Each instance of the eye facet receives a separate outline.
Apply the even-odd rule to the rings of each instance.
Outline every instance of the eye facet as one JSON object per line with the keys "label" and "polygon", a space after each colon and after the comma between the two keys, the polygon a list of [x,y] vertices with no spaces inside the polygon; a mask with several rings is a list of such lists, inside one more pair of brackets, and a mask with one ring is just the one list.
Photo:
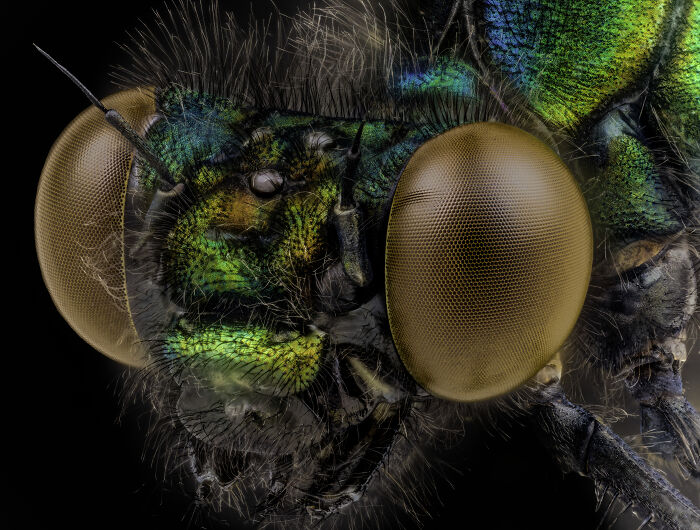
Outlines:
{"label": "eye facet", "polygon": [[257,194],[261,196],[271,196],[278,192],[282,187],[284,183],[284,179],[276,170],[268,169],[254,172],[250,179],[250,185],[252,190]]}
{"label": "eye facet", "polygon": [[[137,365],[142,363],[143,352],[131,317],[124,265],[124,222],[125,200],[134,151],[129,142],[107,123],[102,112],[95,107],[90,107],[79,115],[63,132],[52,147],[42,172],[37,194],[35,212],[35,233],[37,253],[44,280],[55,304],[65,319],[82,338],[105,355],[126,364]],[[105,106],[116,110],[141,134],[156,111],[153,98],[142,90],[129,90],[104,98]]]}
{"label": "eye facet", "polygon": [[583,306],[592,266],[592,230],[586,203],[571,173],[555,153],[535,137],[515,127],[496,123],[478,123],[457,127],[425,143],[411,157],[398,182],[390,211],[386,244],[386,294],[391,332],[402,360],[417,382],[434,395],[459,401],[483,400],[508,392],[528,380],[555,355],[571,331]]}

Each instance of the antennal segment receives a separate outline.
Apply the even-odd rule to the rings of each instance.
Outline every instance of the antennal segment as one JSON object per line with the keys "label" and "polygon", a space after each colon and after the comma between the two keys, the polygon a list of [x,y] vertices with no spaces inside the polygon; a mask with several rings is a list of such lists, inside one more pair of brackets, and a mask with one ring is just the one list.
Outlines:
{"label": "antennal segment", "polygon": [[362,120],[352,144],[346,155],[347,161],[345,172],[343,176],[341,188],[340,203],[341,209],[349,209],[354,207],[353,190],[355,182],[357,168],[358,168],[361,155],[361,138],[365,124]]}
{"label": "antennal segment", "polygon": [[144,139],[139,135],[121,115],[120,113],[113,109],[107,109],[93,93],[89,90],[69,71],[34,43],[35,48],[74,83],[86,96],[90,102],[104,113],[106,121],[116,129],[156,171],[160,178],[161,184],[168,189],[172,187],[174,181],[164,163],[151,149]]}

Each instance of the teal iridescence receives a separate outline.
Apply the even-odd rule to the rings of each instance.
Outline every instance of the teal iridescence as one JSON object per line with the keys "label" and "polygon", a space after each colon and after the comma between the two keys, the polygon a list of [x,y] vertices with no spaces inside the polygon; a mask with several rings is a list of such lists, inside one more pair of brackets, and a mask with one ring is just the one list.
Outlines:
{"label": "teal iridescence", "polygon": [[661,181],[652,152],[638,140],[630,136],[618,136],[610,141],[607,152],[607,160],[600,173],[595,184],[588,192],[592,218],[596,224],[615,237],[621,239],[629,237],[668,234],[674,233],[681,229],[681,225],[671,206],[673,203]]}
{"label": "teal iridescence", "polygon": [[417,131],[412,131],[403,141],[376,155],[363,158],[359,170],[362,176],[354,190],[354,198],[357,203],[364,205],[369,213],[377,217],[381,215],[392,194],[397,178],[404,166],[415,151],[426,139],[425,135]]}
{"label": "teal iridescence", "polygon": [[441,57],[423,72],[419,71],[404,73],[397,84],[397,88],[401,96],[408,97],[425,94],[429,92],[446,94],[469,98],[476,98],[477,71],[469,65],[459,60],[445,57]]}
{"label": "teal iridescence", "polygon": [[[365,124],[362,135],[362,142],[363,146],[367,146],[371,151],[381,151],[384,147],[388,145],[394,132],[394,127],[388,123],[375,121],[365,122]],[[344,138],[354,138],[359,128],[359,122],[355,121],[334,121],[331,126],[334,134]]]}
{"label": "teal iridescence", "polygon": [[603,0],[594,2],[589,0],[484,0],[482,11],[485,33],[492,59],[529,98],[536,111],[551,124],[557,127],[575,128],[593,112],[599,109],[620,93],[631,89],[648,75],[666,27],[672,4],[672,0]]}
{"label": "teal iridescence", "polygon": [[[149,129],[148,140],[153,150],[161,156],[176,182],[184,181],[182,171],[191,161],[216,155],[231,141],[231,127],[241,123],[248,115],[232,105],[230,101],[175,87],[171,87],[157,96],[158,110],[167,118],[157,122]],[[149,188],[153,186],[155,173],[148,165],[141,176],[144,187]]]}

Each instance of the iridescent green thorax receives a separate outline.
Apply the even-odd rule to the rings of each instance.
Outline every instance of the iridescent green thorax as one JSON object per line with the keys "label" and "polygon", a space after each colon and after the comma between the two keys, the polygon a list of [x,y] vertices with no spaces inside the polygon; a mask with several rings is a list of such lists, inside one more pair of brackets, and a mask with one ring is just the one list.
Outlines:
{"label": "iridescent green thorax", "polygon": [[700,1],[690,1],[688,11],[682,19],[671,47],[670,59],[661,72],[659,80],[652,93],[653,102],[661,112],[672,130],[666,131],[692,149],[690,156],[700,157]]}
{"label": "iridescent green thorax", "polygon": [[678,231],[681,227],[671,207],[672,202],[663,186],[651,151],[636,139],[629,136],[618,136],[609,142],[607,154],[607,160],[599,175],[595,185],[588,192],[589,201],[592,217],[599,226],[615,237],[620,239],[641,234],[668,234]]}
{"label": "iridescent green thorax", "polygon": [[534,108],[554,126],[575,128],[592,112],[600,108],[614,96],[630,88],[648,73],[658,45],[663,35],[672,4],[671,0],[623,0],[592,2],[588,0],[485,0],[483,7],[485,33],[494,62],[527,94]]}
{"label": "iridescent green thorax", "polygon": [[230,383],[274,390],[280,393],[295,393],[306,389],[314,379],[320,367],[325,339],[321,334],[314,332],[303,334],[296,332],[277,334],[261,326],[231,325],[218,325],[191,331],[177,329],[168,334],[164,346],[166,355],[193,359],[194,366],[214,373],[213,385],[222,386]]}

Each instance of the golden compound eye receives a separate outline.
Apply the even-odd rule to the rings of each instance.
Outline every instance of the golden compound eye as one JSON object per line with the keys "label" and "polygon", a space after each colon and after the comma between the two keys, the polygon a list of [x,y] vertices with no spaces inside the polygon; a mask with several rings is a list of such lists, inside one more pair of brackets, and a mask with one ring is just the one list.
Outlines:
{"label": "golden compound eye", "polygon": [[[95,107],[90,107],[79,115],[62,133],[50,151],[43,169],[38,189],[35,210],[35,233],[38,258],[46,285],[58,309],[74,330],[87,342],[104,354],[123,363],[137,365],[142,362],[142,353],[131,316],[127,294],[124,261],[124,215],[126,194],[133,156],[133,148],[105,119],[104,114]],[[103,99],[105,106],[116,110],[142,134],[155,110],[153,97],[140,90],[127,90]]]}
{"label": "golden compound eye", "polygon": [[496,123],[478,123],[457,127],[425,143],[412,156],[399,179],[391,207],[386,240],[386,295],[391,331],[401,359],[416,381],[435,396],[461,401],[485,400],[515,389],[545,366],[566,340],[581,311],[589,281],[592,262],[592,233],[588,209],[573,177],[557,154],[535,137],[515,127]]}

